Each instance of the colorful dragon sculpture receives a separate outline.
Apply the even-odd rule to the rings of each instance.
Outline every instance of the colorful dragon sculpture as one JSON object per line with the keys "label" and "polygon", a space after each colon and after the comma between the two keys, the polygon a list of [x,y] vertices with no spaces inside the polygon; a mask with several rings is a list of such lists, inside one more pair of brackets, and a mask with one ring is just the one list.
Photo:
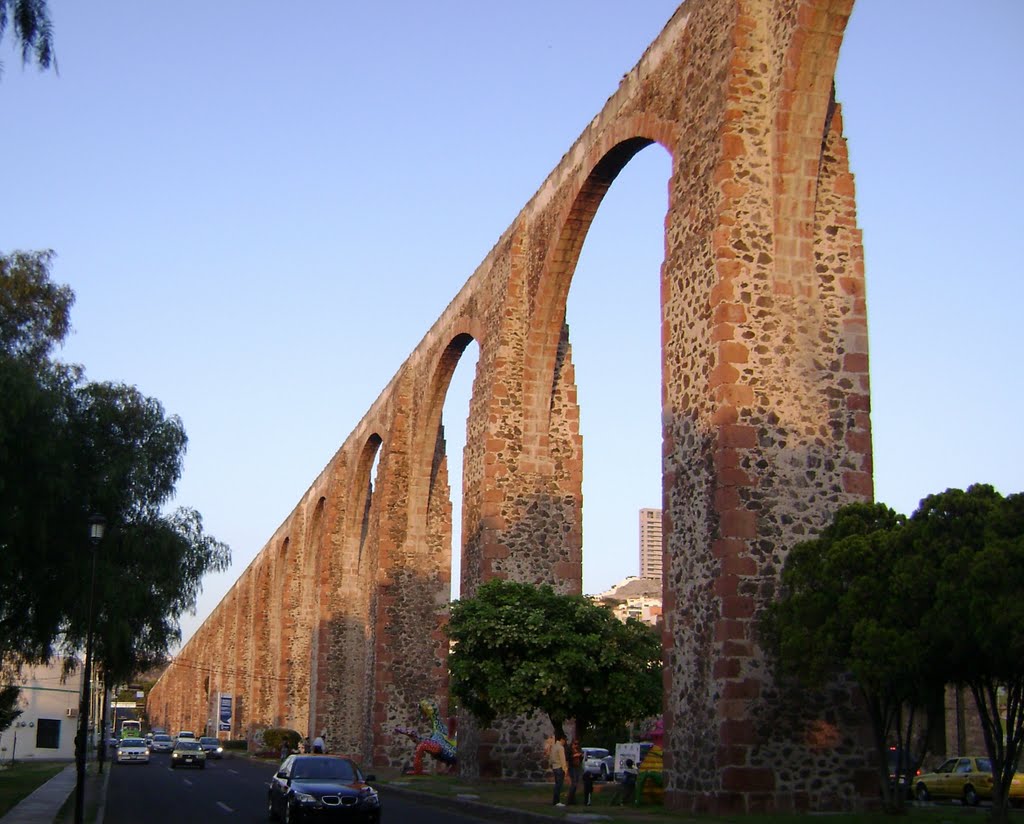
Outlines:
{"label": "colorful dragon sculpture", "polygon": [[419,702],[420,713],[430,726],[429,735],[421,736],[417,730],[404,727],[395,727],[395,732],[405,735],[417,743],[412,774],[419,775],[423,774],[422,765],[423,754],[428,753],[438,761],[450,767],[456,763],[456,740],[449,733],[447,726],[441,719],[437,703],[426,698]]}

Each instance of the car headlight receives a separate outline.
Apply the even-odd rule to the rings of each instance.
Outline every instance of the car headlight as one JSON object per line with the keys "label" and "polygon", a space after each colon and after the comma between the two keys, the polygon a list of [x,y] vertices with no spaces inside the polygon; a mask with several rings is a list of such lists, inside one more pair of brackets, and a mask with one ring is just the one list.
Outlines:
{"label": "car headlight", "polygon": [[361,801],[364,806],[371,807],[375,807],[379,806],[379,797],[377,791],[372,788],[368,788],[363,791]]}
{"label": "car headlight", "polygon": [[300,792],[296,792],[292,795],[295,801],[300,804],[316,804],[317,800],[315,797],[309,794]]}

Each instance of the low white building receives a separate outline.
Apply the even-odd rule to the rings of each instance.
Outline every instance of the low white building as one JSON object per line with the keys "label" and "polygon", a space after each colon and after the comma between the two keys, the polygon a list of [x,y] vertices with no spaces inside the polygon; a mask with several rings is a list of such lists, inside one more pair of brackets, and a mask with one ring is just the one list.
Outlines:
{"label": "low white building", "polygon": [[22,689],[18,707],[22,711],[12,725],[0,735],[0,762],[7,763],[18,760],[74,760],[76,734],[79,721],[78,713],[81,693],[81,667],[65,679],[62,676],[62,661],[58,659],[48,665],[25,668],[17,685]]}
{"label": "low white building", "polygon": [[630,576],[604,592],[589,597],[596,602],[611,605],[615,616],[624,621],[631,617],[653,626],[658,625],[662,614],[661,581]]}

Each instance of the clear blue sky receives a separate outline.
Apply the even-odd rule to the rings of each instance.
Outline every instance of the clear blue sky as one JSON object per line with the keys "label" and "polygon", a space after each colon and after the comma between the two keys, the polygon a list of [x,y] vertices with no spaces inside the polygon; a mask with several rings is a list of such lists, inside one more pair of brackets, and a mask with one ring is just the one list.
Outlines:
{"label": "clear blue sky", "polygon": [[[183,419],[191,442],[176,503],[198,508],[210,533],[232,545],[233,570],[207,579],[197,616],[182,620],[186,639],[282,522],[412,349],[670,17],[673,0],[565,0],[309,3],[295,9],[262,0],[168,3],[50,0],[60,74],[23,70],[8,36],[0,46],[4,196],[0,202],[0,250],[54,248],[54,277],[75,289],[74,332],[61,357],[84,364],[91,379],[133,383]],[[1017,152],[1024,126],[1020,34],[1024,29],[1024,5],[1016,0],[859,0],[849,25],[837,77],[866,247],[877,498],[908,514],[926,494],[985,480],[1006,493],[1024,490],[1024,441],[1017,418],[1023,400],[1017,314],[1024,298],[1017,245],[1024,232],[1019,202],[1024,176]],[[599,211],[571,290],[569,310],[585,439],[584,586],[591,593],[637,571],[637,509],[660,504],[658,281],[669,161],[665,151],[651,146],[628,165]],[[472,363],[461,363],[445,409],[452,451],[461,450]]]}

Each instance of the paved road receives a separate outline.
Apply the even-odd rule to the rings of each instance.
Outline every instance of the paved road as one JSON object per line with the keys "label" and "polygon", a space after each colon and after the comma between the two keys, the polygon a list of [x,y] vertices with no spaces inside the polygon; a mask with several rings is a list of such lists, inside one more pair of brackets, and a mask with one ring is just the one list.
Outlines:
{"label": "paved road", "polygon": [[[187,768],[170,769],[170,755],[156,753],[148,765],[112,765],[107,795],[104,822],[108,824],[179,824],[183,821],[224,822],[228,824],[266,823],[266,788],[274,765],[241,758],[212,759],[203,770]],[[381,793],[383,821],[405,824],[429,824],[442,821],[446,824],[478,824],[480,819],[441,810],[389,795],[386,789]]]}

